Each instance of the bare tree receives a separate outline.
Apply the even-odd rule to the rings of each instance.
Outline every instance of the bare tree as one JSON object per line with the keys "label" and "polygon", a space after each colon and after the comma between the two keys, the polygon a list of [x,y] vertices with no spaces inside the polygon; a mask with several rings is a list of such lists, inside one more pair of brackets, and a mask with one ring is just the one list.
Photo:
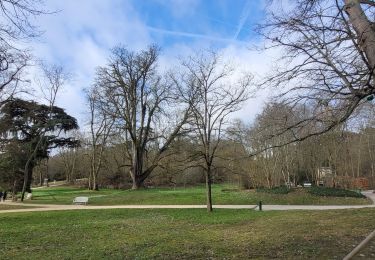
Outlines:
{"label": "bare tree", "polygon": [[0,27],[0,105],[3,104],[18,91],[21,84],[26,82],[24,72],[25,68],[30,65],[31,57],[28,50],[24,50],[20,42],[37,37],[42,33],[34,24],[33,21],[37,16],[48,13],[40,8],[43,4],[43,0],[0,0],[0,14],[1,18]]}
{"label": "bare tree", "polygon": [[87,92],[87,97],[89,106],[90,114],[90,119],[89,123],[90,127],[90,163],[89,186],[89,190],[98,190],[98,176],[103,164],[103,157],[107,142],[113,130],[113,126],[115,121],[113,116],[111,116],[104,112],[99,110],[98,101],[99,95],[94,87]]}
{"label": "bare tree", "polygon": [[77,148],[62,148],[60,154],[61,158],[64,169],[66,183],[71,184],[74,182],[74,178],[76,169],[77,161],[78,157]]}
{"label": "bare tree", "polygon": [[[61,164],[63,167],[63,171],[65,175],[65,179],[68,184],[74,183],[75,179],[77,178],[78,168],[84,164],[83,159],[82,161],[83,153],[81,147],[75,146],[73,147],[62,147],[59,149],[59,153],[58,155],[61,159]],[[79,139],[80,144],[84,143],[84,138],[82,133],[77,130],[73,130],[70,134],[71,137],[78,141]]]}
{"label": "bare tree", "polygon": [[9,98],[13,96],[20,90],[19,86],[26,81],[23,74],[24,70],[29,64],[30,60],[30,56],[27,52],[19,51],[15,51],[8,47],[0,44],[0,106],[6,102]]}
{"label": "bare tree", "polygon": [[96,83],[100,97],[101,110],[111,117],[116,119],[115,126],[122,132],[126,149],[126,156],[130,162],[128,166],[133,183],[133,189],[137,189],[143,186],[146,179],[158,165],[159,161],[165,156],[165,152],[173,140],[179,135],[188,118],[189,110],[189,104],[182,102],[175,85],[169,82],[157,73],[157,61],[159,50],[156,46],[152,46],[145,50],[137,53],[129,51],[122,47],[112,49],[112,55],[107,66],[98,68]]}
{"label": "bare tree", "polygon": [[[256,155],[256,159],[254,163],[261,165],[259,173],[263,172],[266,177],[266,184],[269,189],[282,183],[289,186],[293,182],[295,182],[296,178],[295,174],[292,174],[291,168],[296,164],[296,157],[297,143],[289,144],[295,137],[289,132],[279,133],[279,130],[286,125],[292,125],[296,122],[300,121],[308,113],[308,109],[299,109],[299,107],[293,108],[282,103],[278,103],[270,102],[256,118],[246,136],[247,144],[249,146],[248,150],[250,155]],[[273,136],[273,138],[268,137]]]}
{"label": "bare tree", "polygon": [[248,99],[248,88],[250,84],[251,76],[247,75],[241,78],[236,82],[230,81],[234,71],[220,59],[219,55],[213,52],[207,52],[191,57],[182,64],[186,70],[186,75],[185,80],[186,84],[191,90],[194,97],[192,105],[193,123],[193,127],[200,141],[201,146],[200,157],[203,161],[203,167],[205,172],[207,192],[207,211],[212,212],[212,197],[211,190],[213,165],[217,149],[222,138],[224,127],[226,120],[230,114],[240,109],[242,103]]}
{"label": "bare tree", "polygon": [[12,47],[16,47],[14,44],[15,41],[24,40],[32,38],[39,36],[41,32],[38,27],[34,25],[33,21],[36,17],[40,15],[47,14],[48,12],[40,7],[43,6],[44,2],[43,0],[0,0],[0,12],[2,19],[0,25],[0,42],[7,45]]}
{"label": "bare tree", "polygon": [[291,106],[313,106],[310,115],[291,125],[285,125],[279,129],[278,134],[288,132],[294,136],[293,141],[303,140],[311,136],[317,135],[331,130],[336,126],[348,120],[356,110],[360,110],[364,103],[374,98],[375,91],[374,80],[375,58],[375,42],[374,17],[375,5],[373,1],[357,0],[300,0],[283,6],[284,1],[273,1],[267,22],[259,27],[259,31],[267,40],[267,48],[277,48],[284,51],[277,65],[261,84],[262,86],[282,88],[282,93],[277,97],[278,101]]}

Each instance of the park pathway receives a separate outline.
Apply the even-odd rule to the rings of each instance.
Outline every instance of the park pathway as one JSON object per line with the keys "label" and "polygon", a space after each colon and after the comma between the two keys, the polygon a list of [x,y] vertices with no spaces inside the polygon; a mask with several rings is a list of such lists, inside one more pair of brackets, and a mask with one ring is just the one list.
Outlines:
{"label": "park pathway", "polygon": [[[0,210],[0,214],[4,213],[27,212],[57,211],[64,210],[84,210],[107,209],[191,209],[206,208],[206,205],[120,205],[102,206],[80,205],[65,205],[43,204],[30,204],[11,202],[0,202],[5,205],[18,206],[22,206],[26,208],[16,209]],[[267,211],[272,210],[329,210],[350,209],[371,208],[375,207],[375,195],[372,190],[362,192],[364,195],[373,201],[373,204],[369,205],[263,205],[261,209]],[[258,210],[257,205],[214,205],[213,207],[216,209],[253,209]]]}
{"label": "park pathway", "polygon": [[371,200],[372,200],[373,204],[375,204],[375,195],[374,190],[366,190],[368,191],[363,191],[362,194]]}

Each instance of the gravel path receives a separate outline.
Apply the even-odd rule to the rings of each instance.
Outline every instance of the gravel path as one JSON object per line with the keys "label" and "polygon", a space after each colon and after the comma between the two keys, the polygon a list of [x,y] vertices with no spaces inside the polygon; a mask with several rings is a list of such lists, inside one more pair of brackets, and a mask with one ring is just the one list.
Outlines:
{"label": "gravel path", "polygon": [[[79,210],[102,209],[183,209],[206,208],[206,205],[122,205],[102,206],[80,205],[65,205],[43,204],[30,204],[11,202],[0,202],[7,205],[11,205],[18,206],[16,205],[29,206],[33,208],[14,209],[6,210],[0,210],[0,214],[3,213],[26,212],[56,211],[65,210]],[[373,205],[263,205],[261,209],[267,211],[272,210],[329,210],[348,209],[371,208],[375,207],[375,195],[372,190],[362,192],[364,195],[373,201]],[[214,205],[213,208],[220,209],[253,209],[258,210],[257,205]]]}
{"label": "gravel path", "polygon": [[374,190],[366,190],[368,191],[363,191],[362,194],[368,198],[372,200],[373,204],[375,204],[375,195]]}
{"label": "gravel path", "polygon": [[[206,205],[121,205],[101,206],[79,205],[54,205],[48,204],[50,205],[44,204],[25,204],[10,202],[3,202],[4,204],[11,205],[15,205],[29,206],[34,208],[13,209],[9,210],[1,210],[0,213],[26,212],[45,211],[73,210],[80,210],[101,209],[187,209],[202,208],[206,208]],[[231,209],[254,209],[257,205],[215,205],[214,208]]]}

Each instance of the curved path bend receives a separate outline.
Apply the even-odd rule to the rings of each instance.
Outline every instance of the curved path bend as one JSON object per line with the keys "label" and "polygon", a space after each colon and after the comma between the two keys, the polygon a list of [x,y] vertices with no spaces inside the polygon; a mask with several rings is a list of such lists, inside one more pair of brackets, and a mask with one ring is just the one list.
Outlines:
{"label": "curved path bend", "polygon": [[[191,209],[206,208],[206,205],[120,205],[102,206],[80,205],[66,205],[44,204],[29,204],[13,202],[0,202],[1,204],[13,206],[22,206],[26,208],[17,209],[1,210],[0,209],[0,213],[29,212],[56,211],[67,210],[83,210],[106,209]],[[273,210],[327,210],[350,209],[371,208],[375,208],[375,195],[372,190],[362,192],[365,196],[372,200],[373,204],[367,205],[266,205],[262,205],[262,210],[266,211]],[[214,205],[213,208],[220,209],[253,209],[258,210],[258,205]]]}

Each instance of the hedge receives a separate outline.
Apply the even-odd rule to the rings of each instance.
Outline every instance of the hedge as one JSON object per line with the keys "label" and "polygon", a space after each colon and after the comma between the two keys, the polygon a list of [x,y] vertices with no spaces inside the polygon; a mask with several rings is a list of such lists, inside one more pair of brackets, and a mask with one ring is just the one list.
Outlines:
{"label": "hedge", "polygon": [[349,190],[335,188],[323,187],[314,186],[310,188],[309,187],[308,192],[314,195],[321,196],[344,197],[347,197],[364,198],[365,196],[358,192]]}

